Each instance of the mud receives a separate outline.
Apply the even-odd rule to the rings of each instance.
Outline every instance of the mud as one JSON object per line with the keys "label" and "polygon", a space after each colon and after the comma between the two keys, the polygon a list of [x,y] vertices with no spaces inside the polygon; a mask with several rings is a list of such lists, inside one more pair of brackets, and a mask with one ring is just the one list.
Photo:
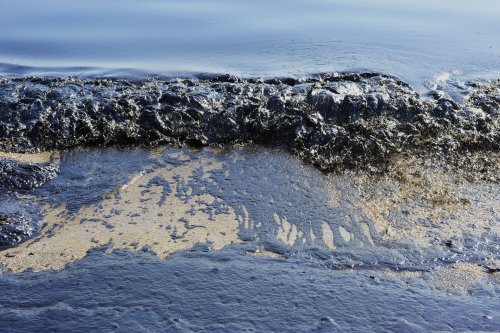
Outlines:
{"label": "mud", "polygon": [[407,84],[392,77],[376,73],[334,73],[314,75],[306,78],[248,79],[225,75],[209,75],[187,78],[130,82],[118,80],[86,80],[74,78],[6,78],[0,80],[0,151],[23,152],[90,146],[139,144],[144,145],[172,144],[211,145],[248,142],[284,147],[306,161],[323,170],[362,168],[383,171],[394,154],[405,152],[413,155],[432,152],[446,157],[450,165],[458,164],[457,170],[481,171],[481,178],[498,178],[498,166],[488,160],[488,153],[500,151],[499,120],[500,82],[464,82],[453,85],[453,91],[439,84],[426,96],[422,96]]}
{"label": "mud", "polygon": [[[361,208],[374,223],[377,231],[385,242],[406,239],[428,248],[445,246],[459,255],[467,248],[489,248],[493,252],[497,251],[500,232],[500,193],[498,183],[485,181],[472,181],[447,170],[445,162],[437,158],[425,160],[411,156],[400,156],[391,162],[391,172],[377,178],[365,173],[358,173],[354,176],[336,176],[339,180],[338,185],[353,204]],[[476,239],[473,235],[483,235]]]}
{"label": "mud", "polygon": [[24,153],[18,153],[0,152],[0,159],[12,160],[21,163],[37,164],[58,163],[60,159],[60,154],[57,152],[46,152],[26,154]]}
{"label": "mud", "polygon": [[[212,214],[209,209],[217,199],[209,194],[181,197],[175,189],[183,186],[197,172],[204,177],[210,177],[210,171],[221,166],[214,160],[188,160],[181,166],[160,168],[146,171],[134,176],[119,188],[105,196],[97,205],[84,207],[76,214],[71,214],[63,205],[54,207],[46,206],[44,217],[45,227],[41,234],[9,252],[3,263],[8,270],[21,271],[29,268],[34,271],[49,269],[62,269],[67,263],[83,258],[90,249],[107,246],[109,251],[120,249],[126,249],[155,252],[161,259],[180,249],[189,249],[199,243],[209,244],[210,248],[217,250],[226,245],[238,242],[237,234],[238,220],[233,210],[229,207],[224,213]],[[180,161],[184,156],[179,156]]]}
{"label": "mud", "polygon": [[488,283],[494,285],[498,285],[500,282],[500,275],[496,274],[489,274],[487,270],[482,269],[478,269],[478,265],[463,263],[459,263],[446,267],[442,267],[431,272],[424,274],[424,278],[432,285],[439,289],[443,290],[449,294],[454,293],[454,294],[459,293],[471,296],[474,294],[474,288],[481,283]]}

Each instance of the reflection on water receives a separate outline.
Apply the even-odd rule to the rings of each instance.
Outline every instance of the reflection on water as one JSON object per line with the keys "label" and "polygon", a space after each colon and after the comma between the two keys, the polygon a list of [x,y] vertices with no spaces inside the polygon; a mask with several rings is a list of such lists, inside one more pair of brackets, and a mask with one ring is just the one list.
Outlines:
{"label": "reflection on water", "polygon": [[366,69],[396,75],[417,85],[427,78],[437,73],[458,70],[467,74],[481,75],[498,71],[500,58],[500,45],[497,37],[500,33],[500,3],[493,1],[429,1],[363,0],[359,1],[331,0],[325,1],[287,0],[269,1],[259,0],[250,2],[222,0],[210,1],[183,0],[67,1],[3,0],[0,5],[0,63],[28,65],[42,68],[23,68],[4,65],[0,67],[0,72],[14,74],[52,73],[83,74],[141,75],[145,73],[124,69],[131,68],[155,73],[222,72],[244,75],[263,75],[300,74],[328,70]]}

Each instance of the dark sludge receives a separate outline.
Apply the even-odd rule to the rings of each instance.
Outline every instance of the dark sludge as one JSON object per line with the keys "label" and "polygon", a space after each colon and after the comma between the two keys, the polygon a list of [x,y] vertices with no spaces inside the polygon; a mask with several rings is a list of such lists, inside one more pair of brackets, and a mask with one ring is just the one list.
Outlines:
{"label": "dark sludge", "polygon": [[[105,79],[91,80],[72,78],[0,78],[0,150],[25,152],[88,146],[117,145],[130,145],[187,144],[199,146],[249,142],[284,147],[295,155],[325,171],[366,167],[382,170],[394,154],[405,152],[413,154],[432,151],[446,156],[453,162],[478,151],[500,151],[500,81],[464,83],[455,94],[461,96],[458,102],[444,91],[434,90],[424,97],[407,84],[393,77],[376,73],[334,73],[314,75],[306,78],[247,79],[226,75],[202,75],[192,78],[180,78],[131,82]],[[476,163],[462,163],[462,167],[479,168],[486,161],[482,160]]]}

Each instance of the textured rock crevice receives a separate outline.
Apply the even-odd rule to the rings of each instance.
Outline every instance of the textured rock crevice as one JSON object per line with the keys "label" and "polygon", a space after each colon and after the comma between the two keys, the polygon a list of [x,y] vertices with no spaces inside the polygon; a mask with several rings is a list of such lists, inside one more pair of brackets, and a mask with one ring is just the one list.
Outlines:
{"label": "textured rock crevice", "polygon": [[30,202],[26,202],[22,204],[19,198],[32,190],[41,186],[58,175],[59,169],[57,157],[52,154],[42,154],[43,156],[32,154],[4,154],[0,153],[0,250],[10,247],[16,246],[34,234],[39,230],[38,222],[40,218],[37,214],[37,204]]}

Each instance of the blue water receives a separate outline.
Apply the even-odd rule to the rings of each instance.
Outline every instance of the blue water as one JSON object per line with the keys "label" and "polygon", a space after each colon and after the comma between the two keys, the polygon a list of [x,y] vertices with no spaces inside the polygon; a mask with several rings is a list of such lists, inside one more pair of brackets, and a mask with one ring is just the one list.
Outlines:
{"label": "blue water", "polygon": [[0,75],[108,75],[117,76],[172,75],[202,72],[221,72],[247,76],[304,75],[312,72],[340,70],[373,70],[395,75],[417,86],[441,73],[478,78],[500,76],[500,2],[493,0],[398,1],[394,0],[278,0],[270,1],[214,0],[210,1],[190,0],[88,0],[84,1],[64,0],[1,0],[0,8]]}

